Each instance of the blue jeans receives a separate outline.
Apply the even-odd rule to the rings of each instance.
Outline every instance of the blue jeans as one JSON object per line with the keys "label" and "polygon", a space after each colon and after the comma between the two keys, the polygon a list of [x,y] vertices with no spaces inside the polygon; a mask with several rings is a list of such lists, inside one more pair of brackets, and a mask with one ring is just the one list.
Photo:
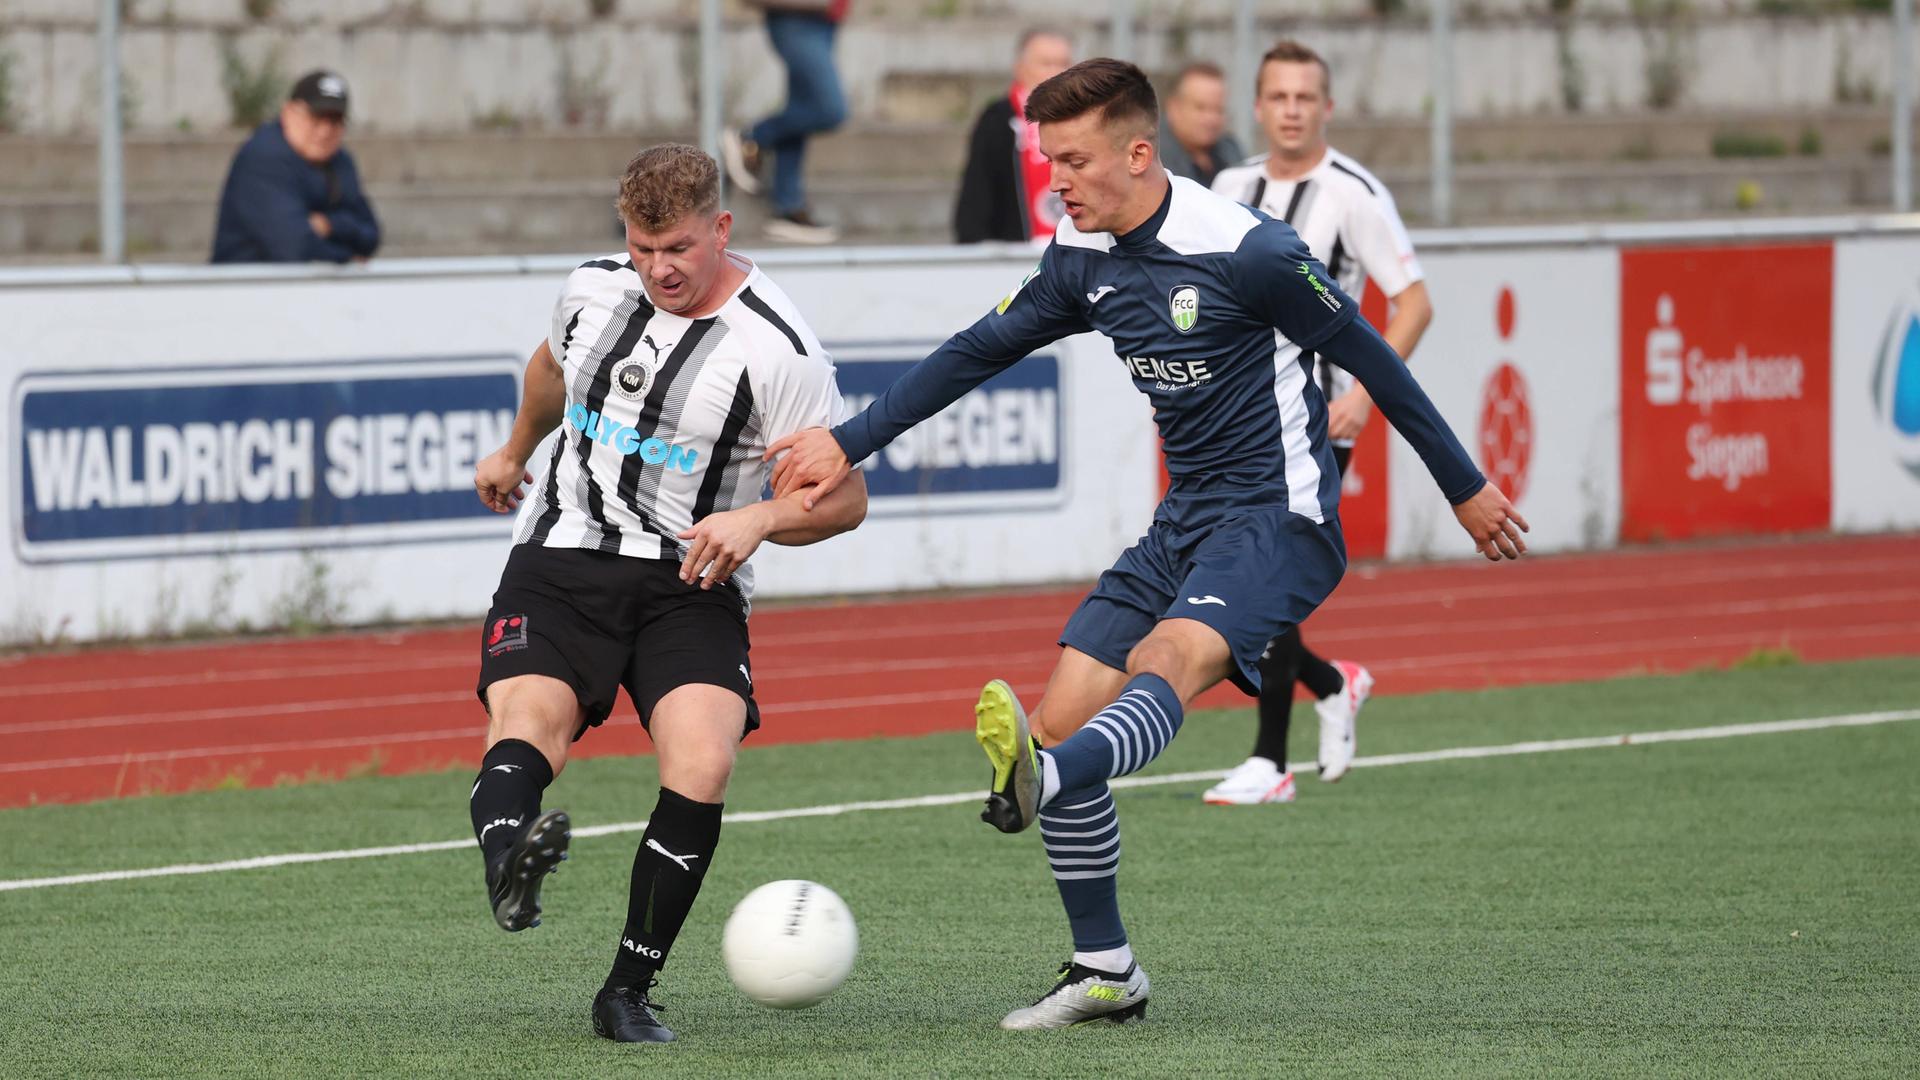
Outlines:
{"label": "blue jeans", "polygon": [[822,17],[802,13],[769,12],[765,19],[771,43],[788,69],[788,96],[784,109],[752,126],[747,137],[774,156],[772,199],[776,214],[787,215],[803,210],[807,202],[802,178],[806,141],[811,135],[835,129],[846,119],[847,109],[832,55],[837,25]]}

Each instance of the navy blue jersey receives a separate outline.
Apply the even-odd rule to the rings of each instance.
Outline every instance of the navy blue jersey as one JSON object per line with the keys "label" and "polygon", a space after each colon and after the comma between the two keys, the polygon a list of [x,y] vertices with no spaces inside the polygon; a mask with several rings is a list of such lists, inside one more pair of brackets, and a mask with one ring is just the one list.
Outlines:
{"label": "navy blue jersey", "polygon": [[1171,190],[1153,217],[1125,235],[1081,233],[1065,218],[1038,266],[995,310],[956,335],[895,382],[867,410],[832,430],[850,460],[857,463],[1031,351],[1064,337],[1095,329],[1111,339],[1127,374],[1153,404],[1171,483],[1158,517],[1184,527],[1200,526],[1240,507],[1278,506],[1320,523],[1336,511],[1340,480],[1326,437],[1326,401],[1310,376],[1316,350],[1354,373],[1425,461],[1451,502],[1465,501],[1485,482],[1395,352],[1357,316],[1358,304],[1342,292],[1289,226],[1185,179],[1170,176]]}

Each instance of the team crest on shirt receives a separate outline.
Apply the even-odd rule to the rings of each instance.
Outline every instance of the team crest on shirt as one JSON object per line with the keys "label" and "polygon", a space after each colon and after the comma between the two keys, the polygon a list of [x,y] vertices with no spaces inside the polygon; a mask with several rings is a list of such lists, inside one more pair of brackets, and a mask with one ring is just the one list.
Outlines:
{"label": "team crest on shirt", "polygon": [[628,359],[620,364],[613,373],[612,386],[621,394],[632,399],[643,399],[650,389],[659,370],[663,366],[667,351],[673,347],[672,341],[662,345],[655,343],[651,335],[646,335],[642,342],[651,350],[652,356],[651,360],[636,356]]}
{"label": "team crest on shirt", "polygon": [[1196,287],[1191,285],[1180,285],[1170,290],[1170,313],[1175,328],[1182,334],[1190,332],[1198,321],[1198,292]]}

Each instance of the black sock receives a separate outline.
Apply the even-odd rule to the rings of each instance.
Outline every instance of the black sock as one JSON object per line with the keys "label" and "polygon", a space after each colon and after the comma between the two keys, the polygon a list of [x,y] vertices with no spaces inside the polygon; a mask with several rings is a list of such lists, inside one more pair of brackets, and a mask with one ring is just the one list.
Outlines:
{"label": "black sock", "polygon": [[1270,759],[1282,770],[1286,769],[1287,749],[1294,684],[1298,675],[1302,644],[1297,628],[1273,640],[1260,663],[1262,690],[1259,700],[1259,722],[1252,756]]}
{"label": "black sock", "polygon": [[721,827],[722,804],[696,802],[663,787],[632,866],[628,917],[606,985],[642,987],[665,962],[670,949],[697,896],[715,850]]}
{"label": "black sock", "polygon": [[1301,643],[1299,647],[1300,655],[1298,680],[1305,685],[1316,698],[1325,698],[1341,691],[1345,685],[1345,680],[1337,668]]}
{"label": "black sock", "polygon": [[505,738],[488,749],[470,795],[470,811],[476,836],[479,840],[484,860],[489,866],[502,855],[539,811],[541,795],[553,779],[552,768],[543,754],[528,742]]}

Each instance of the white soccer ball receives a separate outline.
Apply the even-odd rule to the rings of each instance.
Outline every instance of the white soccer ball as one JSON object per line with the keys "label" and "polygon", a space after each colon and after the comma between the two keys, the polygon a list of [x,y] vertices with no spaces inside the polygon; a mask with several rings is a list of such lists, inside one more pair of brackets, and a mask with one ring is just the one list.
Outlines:
{"label": "white soccer ball", "polygon": [[858,951],[858,933],[850,911],[838,895],[823,885],[805,880],[781,880],[755,888],[734,909],[724,927],[722,957],[730,979],[748,998],[770,1008],[797,1009],[818,1004],[841,986],[851,969]]}

